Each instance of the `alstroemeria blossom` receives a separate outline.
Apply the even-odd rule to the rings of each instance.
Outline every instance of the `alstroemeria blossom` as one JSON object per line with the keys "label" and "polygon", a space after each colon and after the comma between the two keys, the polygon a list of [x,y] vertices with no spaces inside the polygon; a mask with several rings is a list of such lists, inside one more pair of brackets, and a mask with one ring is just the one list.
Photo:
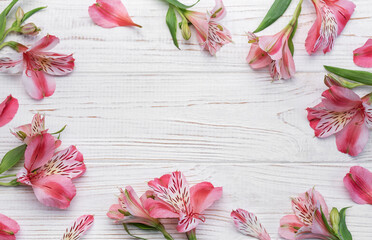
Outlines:
{"label": "alstroemeria blossom", "polygon": [[269,235],[266,230],[260,222],[255,214],[249,212],[243,209],[238,209],[231,212],[231,217],[233,218],[235,226],[239,232],[243,233],[242,234],[256,238],[260,240],[271,240],[270,236]]}
{"label": "alstroemeria blossom", "polygon": [[10,95],[1,103],[0,104],[0,127],[2,127],[4,126],[12,120],[16,114],[18,110],[19,106],[18,100]]}
{"label": "alstroemeria blossom", "polygon": [[88,11],[90,16],[94,23],[102,27],[107,28],[111,28],[121,26],[132,26],[141,27],[141,26],[133,22],[121,0],[97,0],[96,3],[89,7]]}
{"label": "alstroemeria blossom", "polygon": [[366,43],[361,47],[353,51],[353,57],[354,63],[358,66],[366,68],[372,68],[372,39],[368,39]]}
{"label": "alstroemeria blossom", "polygon": [[14,220],[2,214],[0,214],[0,240],[14,240],[16,239],[15,235],[20,229],[20,228],[17,222]]}
{"label": "alstroemeria blossom", "polygon": [[351,166],[350,172],[346,174],[343,181],[345,186],[349,193],[353,201],[359,204],[371,204],[372,206],[372,172],[362,167],[356,166],[352,167]]}
{"label": "alstroemeria blossom", "polygon": [[305,44],[307,52],[311,55],[321,49],[326,53],[332,50],[336,37],[340,35],[350,18],[353,13],[355,8],[355,4],[348,0],[312,0],[316,10],[317,16],[316,20],[309,32]]}
{"label": "alstroemeria blossom", "polygon": [[131,186],[127,186],[124,190],[120,189],[121,193],[118,200],[119,203],[111,206],[107,216],[112,219],[116,220],[117,223],[139,223],[150,226],[155,227],[159,224],[158,220],[150,216],[147,202],[148,198],[152,196],[150,191],[145,193],[139,198]]}
{"label": "alstroemeria blossom", "polygon": [[47,206],[63,209],[69,207],[71,200],[76,196],[76,189],[71,180],[77,178],[86,172],[86,168],[83,159],[83,155],[73,146],[59,152],[55,152],[56,148],[54,137],[47,133],[43,133],[34,137],[27,147],[25,153],[25,160],[23,169],[21,169],[17,175],[18,182],[32,187],[37,199],[42,203]]}
{"label": "alstroemeria blossom", "polygon": [[225,5],[224,7],[222,0],[216,0],[216,5],[211,12],[203,13],[198,12],[194,11],[189,11],[187,9],[184,13],[185,16],[191,23],[195,28],[197,32],[197,37],[200,44],[203,50],[207,50],[211,55],[215,55],[220,49],[224,45],[232,42],[232,37],[230,32],[223,26],[218,22],[225,17],[226,13]]}
{"label": "alstroemeria blossom", "polygon": [[329,216],[328,208],[326,204],[322,195],[314,189],[309,189],[306,193],[301,194],[297,197],[292,199],[292,207],[294,214],[290,215],[284,216],[280,221],[279,235],[283,238],[291,240],[316,238],[317,239],[328,239],[331,235],[325,225],[322,219],[321,212],[323,212],[325,216]]}
{"label": "alstroemeria blossom", "polygon": [[369,131],[368,130],[372,125],[372,113],[371,100],[369,94],[361,99],[356,93],[349,89],[338,86],[332,86],[322,94],[323,98],[321,103],[312,108],[307,108],[310,125],[314,130],[316,137],[323,138],[328,137],[335,134],[337,147],[339,151],[346,153],[352,156],[356,156],[362,151],[368,140]]}
{"label": "alstroemeria blossom", "polygon": [[206,221],[202,213],[214,203],[214,202],[222,197],[222,187],[214,187],[210,182],[202,182],[190,188],[186,179],[182,173],[177,171],[170,174],[168,174],[149,182],[148,184],[153,190],[158,199],[153,200],[149,199],[148,204],[149,202],[150,215],[155,218],[179,218],[177,229],[180,232],[188,232],[195,229],[199,223]]}
{"label": "alstroemeria blossom", "polygon": [[6,71],[17,72],[24,69],[24,72],[22,80],[28,94],[35,99],[42,99],[50,96],[54,93],[56,86],[55,79],[46,75],[55,75],[59,76],[69,74],[74,68],[74,59],[72,54],[68,55],[48,52],[59,43],[59,39],[56,36],[48,35],[41,39],[29,48],[22,50],[23,52],[12,59],[8,57],[0,58],[0,71]]}
{"label": "alstroemeria blossom", "polygon": [[[47,133],[48,129],[46,129],[45,124],[45,116],[42,115],[38,113],[36,114],[35,114],[32,120],[31,124],[26,124],[18,127],[11,131],[12,134],[21,141],[25,143],[25,144],[29,144],[32,139],[37,136],[42,134]],[[61,142],[59,139],[55,139],[55,144],[57,149],[61,144]]]}
{"label": "alstroemeria blossom", "polygon": [[92,215],[84,215],[80,217],[79,217],[69,229],[66,229],[66,231],[62,238],[62,240],[78,240],[93,224],[94,220],[94,216]]}

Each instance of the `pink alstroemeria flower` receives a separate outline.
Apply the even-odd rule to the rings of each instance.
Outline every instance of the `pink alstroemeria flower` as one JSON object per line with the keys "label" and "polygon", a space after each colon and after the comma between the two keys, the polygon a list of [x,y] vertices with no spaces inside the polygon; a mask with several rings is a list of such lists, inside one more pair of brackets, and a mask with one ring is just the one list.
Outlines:
{"label": "pink alstroemeria flower", "polygon": [[306,193],[301,194],[297,197],[292,199],[292,207],[294,214],[290,215],[284,216],[280,221],[279,235],[283,238],[291,240],[304,239],[310,239],[314,238],[319,239],[323,239],[327,240],[331,235],[329,232],[322,219],[321,210],[327,218],[329,214],[327,206],[322,195],[314,189],[309,189]]}
{"label": "pink alstroemeria flower", "polygon": [[13,60],[8,57],[0,58],[0,71],[7,71],[16,72],[24,69],[24,72],[22,80],[28,94],[33,98],[39,100],[50,96],[54,93],[56,86],[55,80],[51,77],[47,77],[47,75],[55,75],[59,76],[71,73],[74,68],[74,59],[72,54],[68,55],[48,52],[59,43],[59,39],[52,35],[47,35],[34,44],[32,47],[23,49],[21,55],[18,54]]}
{"label": "pink alstroemeria flower", "polygon": [[255,214],[249,212],[243,209],[238,209],[231,212],[231,217],[233,218],[236,229],[243,234],[249,236],[256,238],[260,240],[271,240],[271,239],[265,228],[263,226],[258,219]]}
{"label": "pink alstroemeria flower", "polygon": [[321,103],[312,108],[307,108],[310,125],[314,130],[316,137],[325,138],[335,134],[337,147],[339,151],[354,156],[358,155],[363,149],[367,142],[369,133],[368,128],[372,126],[372,111],[370,94],[361,99],[356,93],[349,89],[338,86],[332,86],[322,94],[323,98]]}
{"label": "pink alstroemeria flower", "polygon": [[127,186],[124,190],[120,189],[121,193],[118,200],[120,204],[115,204],[111,206],[107,216],[112,219],[116,220],[117,223],[139,223],[150,226],[156,227],[160,222],[156,219],[151,217],[148,211],[149,211],[147,201],[148,198],[152,196],[151,191],[145,193],[139,198],[134,190],[131,186]]}
{"label": "pink alstroemeria flower", "polygon": [[121,26],[130,26],[141,27],[141,26],[133,22],[121,0],[97,0],[96,3],[89,7],[88,11],[90,16],[94,23],[104,28],[111,28]]}
{"label": "pink alstroemeria flower", "polygon": [[343,181],[345,186],[349,192],[350,195],[353,201],[359,204],[371,204],[372,206],[372,173],[368,170],[362,167],[356,166],[352,167],[351,166],[350,172],[345,176]]}
{"label": "pink alstroemeria flower", "polygon": [[39,135],[35,136],[28,145],[25,152],[25,157],[24,168],[20,170],[17,176],[18,182],[32,187],[37,199],[42,203],[47,206],[63,209],[69,207],[70,203],[76,194],[76,189],[71,180],[77,178],[86,172],[86,168],[83,159],[83,155],[77,150],[75,146],[71,146],[66,149],[55,153],[56,146],[54,137],[47,133]]}
{"label": "pink alstroemeria flower", "polygon": [[20,228],[17,222],[14,220],[2,214],[0,214],[0,240],[14,240],[16,239],[15,235],[20,229]]}
{"label": "pink alstroemeria flower", "polygon": [[194,11],[190,11],[186,10],[184,13],[185,17],[191,22],[191,24],[196,28],[198,40],[203,50],[207,50],[210,54],[214,56],[219,49],[224,45],[232,42],[232,37],[230,32],[223,26],[218,22],[225,17],[226,13],[225,5],[224,7],[222,0],[216,0],[216,5],[212,11],[207,13],[202,13]]}
{"label": "pink alstroemeria flower", "polygon": [[79,217],[69,229],[66,229],[66,231],[64,235],[63,236],[62,240],[78,240],[93,224],[94,220],[94,216],[92,215],[84,215],[80,217]]}
{"label": "pink alstroemeria flower", "polygon": [[325,54],[326,53],[332,50],[336,37],[340,35],[350,18],[353,13],[355,8],[355,4],[348,0],[312,0],[316,10],[317,16],[316,20],[309,32],[306,41],[305,46],[307,51],[310,55],[316,52],[321,48]]}
{"label": "pink alstroemeria flower", "polygon": [[206,221],[202,213],[214,203],[214,202],[222,197],[222,187],[214,187],[210,182],[202,182],[190,188],[184,175],[180,172],[176,171],[171,174],[168,174],[149,182],[148,184],[153,190],[158,199],[153,200],[149,199],[150,211],[150,215],[155,218],[179,218],[177,229],[180,232],[189,232],[196,229],[199,223]]}
{"label": "pink alstroemeria flower", "polygon": [[16,114],[18,110],[19,106],[18,100],[10,95],[1,103],[0,104],[0,127],[2,127],[4,126],[12,120]]}
{"label": "pink alstroemeria flower", "polygon": [[[32,120],[31,124],[26,124],[18,127],[11,131],[12,134],[21,141],[28,145],[33,138],[37,136],[42,134],[47,133],[48,129],[45,128],[45,116],[42,115],[38,113],[36,114],[35,114]],[[61,144],[61,142],[59,139],[55,138],[55,143],[57,149]]]}
{"label": "pink alstroemeria flower", "polygon": [[372,39],[368,39],[366,43],[361,47],[353,51],[353,57],[354,63],[358,66],[366,68],[371,68],[372,66]]}

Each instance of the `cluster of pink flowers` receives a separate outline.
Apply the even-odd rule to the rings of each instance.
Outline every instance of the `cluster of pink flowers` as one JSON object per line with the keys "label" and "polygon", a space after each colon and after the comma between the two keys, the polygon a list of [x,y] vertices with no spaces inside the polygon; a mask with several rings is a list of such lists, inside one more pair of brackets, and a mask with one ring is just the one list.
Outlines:
{"label": "cluster of pink flowers", "polygon": [[171,218],[178,219],[177,231],[187,234],[188,239],[196,239],[196,227],[207,219],[202,213],[207,209],[216,201],[222,197],[222,187],[214,187],[210,182],[203,182],[190,187],[183,173],[176,171],[171,174],[167,174],[161,177],[148,182],[148,186],[152,189],[141,195],[143,196],[139,199],[132,187],[128,186],[123,191],[121,188],[121,194],[119,197],[119,204],[112,205],[107,215],[118,223],[130,224],[137,223],[145,225],[162,232],[166,239],[174,239],[165,230],[163,225],[161,224],[160,219]]}

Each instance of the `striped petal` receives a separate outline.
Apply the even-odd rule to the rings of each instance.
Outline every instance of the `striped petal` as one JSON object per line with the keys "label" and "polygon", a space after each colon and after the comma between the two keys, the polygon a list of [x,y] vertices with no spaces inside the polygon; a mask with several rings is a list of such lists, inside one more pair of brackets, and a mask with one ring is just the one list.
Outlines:
{"label": "striped petal", "polygon": [[94,216],[92,215],[84,215],[80,217],[79,217],[69,229],[67,229],[65,234],[63,235],[62,240],[76,240],[80,238],[93,224],[94,220]]}
{"label": "striped petal", "polygon": [[238,209],[231,212],[231,216],[238,231],[245,235],[247,235],[256,238],[260,240],[269,240],[271,239],[269,235],[266,230],[260,222],[258,218],[254,214],[247,211],[243,209]]}

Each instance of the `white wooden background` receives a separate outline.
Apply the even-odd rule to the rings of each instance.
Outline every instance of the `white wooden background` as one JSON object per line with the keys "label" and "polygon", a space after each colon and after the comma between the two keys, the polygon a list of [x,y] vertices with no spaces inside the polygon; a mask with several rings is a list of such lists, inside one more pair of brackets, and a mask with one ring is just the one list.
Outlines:
{"label": "white wooden background", "polygon": [[[25,92],[19,76],[0,75],[0,99],[11,93],[20,100],[20,109],[14,120],[0,131],[0,155],[20,144],[9,132],[9,128],[30,122],[34,113],[39,112],[46,114],[48,127],[55,131],[65,124],[69,124],[62,136],[63,146],[76,144],[85,157],[88,169],[86,174],[75,182],[78,192],[68,211],[60,211],[45,207],[37,202],[30,187],[0,188],[0,212],[18,220],[22,229],[17,239],[59,239],[64,231],[78,216],[90,213],[96,216],[95,224],[84,239],[131,239],[119,225],[115,225],[105,215],[111,204],[116,202],[117,188],[132,185],[140,194],[146,190],[146,181],[178,169],[185,173],[191,184],[206,180],[224,188],[224,197],[206,212],[207,221],[197,229],[200,240],[223,239],[249,239],[235,231],[229,216],[231,209],[240,207],[255,212],[274,239],[278,239],[277,230],[281,216],[291,213],[290,197],[315,186],[324,195],[329,206],[341,207],[352,206],[347,215],[347,222],[355,240],[372,240],[372,207],[353,204],[341,181],[352,165],[360,165],[372,169],[372,139],[360,156],[352,158],[337,151],[334,137],[323,140],[316,139],[306,119],[306,108],[320,102],[320,95],[326,88],[323,83],[323,64],[353,68],[352,51],[372,36],[372,6],[369,0],[354,0],[357,6],[356,11],[330,54],[309,57],[303,47],[307,32],[315,19],[315,11],[310,0],[305,0],[295,40],[296,79],[272,82],[267,71],[252,71],[244,60],[249,50],[246,32],[257,27],[273,0],[224,0],[229,13],[223,23],[232,32],[234,43],[224,47],[215,58],[200,51],[195,39],[180,42],[181,52],[173,46],[165,21],[167,5],[159,0],[126,0],[125,4],[136,23],[143,25],[143,29],[127,28],[103,29],[93,24],[86,11],[94,0],[35,0],[24,1],[23,8],[27,10],[47,4],[47,9],[31,18],[43,29],[42,34],[54,34],[62,39],[56,50],[63,53],[73,52],[76,59],[76,69],[70,76],[57,78],[57,90],[52,97],[39,101],[32,100]],[[289,21],[297,1],[293,2],[283,18],[263,33],[276,33]],[[214,0],[202,0],[195,9],[205,11],[214,7]],[[132,230],[139,236],[151,239],[163,239],[160,234]],[[169,220],[166,226],[176,239],[185,239],[184,234],[177,234]],[[31,42],[32,40],[12,36],[8,38]],[[370,89],[357,89],[360,94],[367,93]],[[0,2],[2,9],[9,0]]]}

